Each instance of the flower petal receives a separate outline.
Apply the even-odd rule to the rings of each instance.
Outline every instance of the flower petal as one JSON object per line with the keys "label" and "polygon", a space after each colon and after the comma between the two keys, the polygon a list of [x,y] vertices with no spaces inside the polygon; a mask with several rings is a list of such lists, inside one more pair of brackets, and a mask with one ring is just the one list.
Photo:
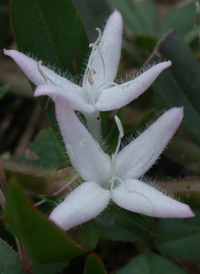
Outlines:
{"label": "flower petal", "polygon": [[[4,49],[4,54],[7,56],[11,57],[17,64],[30,80],[32,82],[33,82],[36,86],[44,84],[48,84],[47,83],[41,74],[38,69],[38,62],[31,58],[18,51],[14,50],[8,50]],[[43,73],[57,86],[68,89],[66,88],[70,85],[70,89],[74,88],[77,92],[81,90],[81,87],[73,83],[72,83],[65,78],[60,76],[57,74],[52,70],[47,68],[47,67],[41,65],[39,66]]]}
{"label": "flower petal", "polygon": [[108,204],[110,199],[110,191],[104,189],[100,187],[97,183],[93,182],[86,182],[81,185],[68,195],[65,200],[54,209],[48,218],[52,221],[62,229],[66,231],[75,226],[79,225],[88,221],[94,218],[102,212]]}
{"label": "flower petal", "polygon": [[56,101],[56,97],[60,97],[62,99],[69,101],[69,102],[75,110],[82,111],[84,111],[88,113],[91,113],[95,111],[95,109],[93,105],[88,105],[90,104],[85,103],[84,93],[79,91],[78,89],[74,89],[73,85],[70,85],[73,83],[68,82],[71,83],[65,88],[67,89],[62,89],[53,85],[41,85],[37,87],[34,93],[34,96],[38,97],[39,96],[47,95],[52,98],[52,100]]}
{"label": "flower petal", "polygon": [[189,206],[183,203],[179,202],[168,196],[167,196],[153,187],[147,184],[137,180],[131,179],[133,180],[128,180],[118,186],[112,191],[111,196],[112,200],[118,205],[123,208],[130,211],[135,212],[149,216],[160,218],[187,218],[194,217],[194,213],[192,211]]}
{"label": "flower petal", "polygon": [[94,83],[95,87],[97,87],[101,84],[107,82],[113,82],[116,76],[121,53],[122,38],[123,24],[122,17],[119,11],[115,10],[108,19],[101,40],[103,44],[101,49],[103,53],[103,58],[105,66],[105,69],[104,67],[99,53],[96,54],[93,58],[91,64],[91,69],[94,69],[96,73],[93,75]]}
{"label": "flower petal", "polygon": [[148,171],[150,167],[154,164],[164,149],[173,136],[180,124],[182,120],[183,116],[183,108],[172,108],[166,112],[154,123],[147,129],[138,137],[118,153],[116,163],[117,176],[124,180],[132,178],[138,178],[143,175]]}
{"label": "flower petal", "polygon": [[171,66],[171,61],[167,61],[158,64],[154,66],[133,80],[124,84],[116,86],[106,89],[101,93],[97,102],[95,105],[97,110],[102,111],[106,111],[111,110],[118,109],[126,105],[143,93],[154,81],[159,75],[163,70]]}
{"label": "flower petal", "polygon": [[78,119],[69,103],[61,98],[58,97],[55,101],[56,113],[57,120],[65,143],[66,148],[73,166],[85,181],[95,181],[100,184],[103,181],[108,181],[110,178],[110,157],[106,154],[103,151],[97,142],[93,138],[82,123]]}

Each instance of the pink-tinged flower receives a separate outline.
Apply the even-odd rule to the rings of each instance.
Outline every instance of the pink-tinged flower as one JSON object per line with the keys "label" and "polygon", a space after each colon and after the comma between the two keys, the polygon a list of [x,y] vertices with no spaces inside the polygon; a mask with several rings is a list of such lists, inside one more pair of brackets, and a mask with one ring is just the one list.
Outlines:
{"label": "pink-tinged flower", "polygon": [[66,148],[73,166],[79,174],[85,181],[66,197],[64,201],[53,210],[49,218],[61,228],[67,230],[94,218],[102,212],[111,200],[121,207],[127,210],[154,217],[163,218],[187,218],[195,216],[189,206],[166,195],[150,185],[141,181],[140,179],[156,161],[172,137],[182,121],[183,115],[183,108],[172,108],[164,114],[152,125],[133,141],[119,152],[120,143],[123,136],[123,129],[120,121],[117,116],[115,119],[119,129],[119,141],[115,152],[111,157],[105,153],[87,130],[78,119],[68,102],[58,97],[55,101],[56,109],[56,115]]}
{"label": "pink-tinged flower", "polygon": [[84,75],[81,86],[78,85],[57,74],[53,71],[44,66],[41,65],[41,61],[37,62],[31,58],[15,50],[4,50],[4,54],[14,59],[15,61],[27,76],[37,87],[35,91],[35,96],[48,95],[55,101],[57,97],[69,101],[72,107],[76,110],[83,112],[87,121],[89,129],[93,131],[96,127],[100,129],[99,112],[118,109],[126,105],[143,93],[153,82],[163,70],[171,66],[171,61],[162,62],[152,67],[134,79],[122,84],[118,84],[114,83],[117,72],[121,51],[123,23],[121,15],[117,10],[109,17],[102,36],[100,31],[98,28],[99,36],[95,43],[89,45],[92,49]]}

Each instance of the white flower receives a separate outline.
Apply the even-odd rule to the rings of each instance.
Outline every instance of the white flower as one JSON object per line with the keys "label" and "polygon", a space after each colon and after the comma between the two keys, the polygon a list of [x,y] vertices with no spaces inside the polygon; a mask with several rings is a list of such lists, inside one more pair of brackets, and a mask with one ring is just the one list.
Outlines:
{"label": "white flower", "polygon": [[80,111],[84,114],[91,132],[97,127],[100,135],[100,130],[99,111],[105,111],[118,109],[126,105],[143,93],[153,82],[163,70],[171,66],[171,62],[169,61],[159,63],[148,70],[135,79],[119,85],[113,82],[116,76],[121,53],[122,35],[123,24],[121,14],[116,10],[109,18],[106,25],[102,37],[99,29],[99,36],[96,42],[90,45],[92,49],[84,75],[82,82],[82,87],[60,76],[53,71],[44,66],[41,65],[41,61],[37,62],[31,58],[15,50],[4,50],[4,54],[14,59],[15,61],[27,76],[37,87],[35,91],[35,96],[48,95],[54,100],[59,97],[70,102],[71,106],[76,110]]}
{"label": "white flower", "polygon": [[174,199],[164,194],[153,187],[139,180],[140,177],[145,174],[156,161],[174,134],[181,122],[183,117],[183,108],[172,108],[164,114],[138,137],[119,152],[120,143],[123,136],[123,131],[120,120],[116,117],[116,121],[120,132],[118,145],[115,153],[110,157],[103,151],[87,130],[78,119],[68,102],[58,97],[55,101],[56,109],[56,115],[67,150],[72,164],[81,177],[86,181],[76,188],[72,193],[68,195],[64,201],[53,210],[49,218],[62,229],[66,230],[83,223],[95,217],[103,211],[111,199],[118,205],[127,210],[150,216],[162,218],[184,218],[193,217],[194,215],[189,206]]}

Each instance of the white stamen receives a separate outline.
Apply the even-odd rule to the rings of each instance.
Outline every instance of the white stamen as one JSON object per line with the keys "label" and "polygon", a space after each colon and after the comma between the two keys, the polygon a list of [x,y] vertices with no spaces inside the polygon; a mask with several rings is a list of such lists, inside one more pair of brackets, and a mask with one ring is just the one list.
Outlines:
{"label": "white stamen", "polygon": [[118,116],[113,117],[115,118],[115,122],[116,122],[120,135],[120,138],[123,138],[124,134],[123,127],[121,122],[119,118],[118,117]]}
{"label": "white stamen", "polygon": [[75,157],[72,149],[70,145],[68,143],[67,147],[67,151],[70,157],[74,159],[75,159]]}
{"label": "white stamen", "polygon": [[115,116],[115,120],[120,134],[119,133],[118,143],[114,154],[112,154],[111,159],[111,173],[112,179],[111,179],[112,181],[115,177],[116,178],[115,176],[116,172],[116,157],[120,147],[121,142],[121,138],[123,138],[124,134],[123,128],[120,120],[117,116]]}
{"label": "white stamen", "polygon": [[114,177],[108,182],[111,183],[110,190],[111,192],[113,190],[114,186],[114,181],[117,180],[122,184],[124,183],[122,179],[118,177]]}
{"label": "white stamen", "polygon": [[108,182],[111,183],[110,189],[111,193],[114,188],[114,183],[116,180],[120,182],[128,192],[134,193],[137,194],[141,196],[145,199],[150,203],[151,207],[146,210],[149,212],[153,209],[153,204],[149,198],[143,194],[134,190],[129,189],[126,185],[125,187],[124,181],[120,178],[118,177],[114,177]]}
{"label": "white stamen", "polygon": [[124,134],[123,128],[120,120],[117,116],[115,116],[115,120],[119,131],[119,135],[118,142],[115,153],[114,152],[115,157],[112,159],[115,161],[116,156],[119,150],[121,143],[121,139],[123,138]]}
{"label": "white stamen", "polygon": [[148,212],[152,211],[153,207],[153,204],[149,198],[143,194],[134,190],[132,190],[128,188],[124,185],[124,182],[123,184],[124,188],[128,191],[132,193],[138,194],[139,195],[146,199],[150,204],[152,206],[148,209],[147,210]]}
{"label": "white stamen", "polygon": [[[101,49],[103,45],[103,41],[101,41],[102,33],[100,29],[99,28],[95,29],[99,32],[99,35],[96,41],[95,42],[90,44],[89,47],[92,47],[92,52],[91,52],[85,72],[83,80],[83,87],[85,86],[87,78],[90,84],[90,85],[94,85],[94,81],[91,72],[94,71],[92,67],[92,61],[96,54],[99,54],[102,64],[103,68],[103,83],[105,80],[105,63],[103,57],[103,53],[102,49]],[[92,98],[92,102],[90,103],[94,104],[95,102],[95,95],[93,94],[89,94],[91,93],[87,91],[89,90],[84,90],[90,98],[91,96]],[[92,93],[96,93],[96,91],[92,91]],[[97,90],[98,92],[98,89]]]}
{"label": "white stamen", "polygon": [[98,28],[94,29],[97,30],[99,34],[97,40],[93,43],[89,44],[89,47],[92,47],[94,45],[98,45],[100,43],[102,35],[102,31]]}
{"label": "white stamen", "polygon": [[55,85],[55,84],[42,70],[40,66],[41,66],[42,62],[41,60],[37,63],[37,67],[39,72],[46,82],[49,81],[51,84]]}

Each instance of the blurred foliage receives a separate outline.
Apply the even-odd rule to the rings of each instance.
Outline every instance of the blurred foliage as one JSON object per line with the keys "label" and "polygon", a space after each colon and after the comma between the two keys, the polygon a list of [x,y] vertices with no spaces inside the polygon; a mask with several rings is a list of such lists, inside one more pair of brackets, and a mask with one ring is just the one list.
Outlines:
{"label": "blurred foliage", "polygon": [[170,31],[164,38],[159,41],[153,53],[149,59],[149,63],[157,62],[161,59],[167,59],[172,61],[173,66],[172,64],[171,68],[163,72],[156,80],[153,84],[153,87],[165,106],[169,108],[179,105],[184,106],[184,115],[183,124],[188,131],[192,136],[198,143],[200,146],[200,104],[199,106],[200,98],[200,66],[198,61],[195,57],[193,53],[187,45],[183,42],[178,34],[174,31]]}
{"label": "blurred foliage", "polygon": [[1,239],[0,240],[0,252],[1,256],[0,261],[0,267],[1,273],[12,274],[14,269],[15,272],[13,273],[18,274],[23,274],[23,268],[19,259],[19,257],[17,253],[9,246],[8,246],[6,242]]}
{"label": "blurred foliage", "polygon": [[[125,129],[126,136],[135,135],[140,128],[145,128],[146,124],[165,108],[183,105],[185,114],[182,127],[159,164],[148,173],[149,177],[156,175],[164,188],[168,186],[190,204],[197,208],[196,217],[190,220],[158,220],[123,210],[111,205],[97,219],[64,233],[45,217],[62,195],[72,190],[74,182],[81,181],[70,166],[54,114],[54,104],[45,97],[39,100],[52,128],[51,128],[31,95],[31,88],[22,74],[7,58],[1,56],[0,69],[0,141],[1,145],[0,168],[0,202],[1,206],[0,273],[47,273],[51,274],[64,273],[104,274],[114,272],[118,274],[141,273],[174,273],[178,274],[191,273],[195,274],[200,273],[199,263],[200,225],[199,203],[200,193],[200,113],[200,71],[199,66],[200,54],[200,12],[197,3],[190,1],[171,6],[170,2],[147,0],[142,1],[122,0],[106,0],[102,1],[80,0],[42,1],[11,0],[9,5],[8,0],[2,0],[0,4],[0,48],[16,45],[20,51],[31,54],[36,58],[69,74],[80,80],[89,54],[89,40],[93,42],[97,35],[95,28],[103,26],[114,7],[122,13],[125,26],[122,57],[119,72],[122,78],[131,71],[147,64],[167,59],[172,60],[173,66],[162,73],[147,92],[118,113]],[[114,113],[101,112],[103,137],[109,145],[108,152],[113,151],[118,140],[118,129],[113,119]],[[169,11],[166,17],[159,11],[161,6]],[[175,175],[176,180],[168,182],[161,180]],[[85,253],[96,250],[87,257]],[[9,21],[9,7],[10,13],[11,27]],[[6,208],[4,212],[6,191]]]}
{"label": "blurred foliage", "polygon": [[171,273],[182,274],[186,274],[186,272],[184,271],[169,260],[162,257],[153,253],[144,253],[137,256],[126,266],[120,270],[115,273],[119,274],[138,273],[161,274],[160,273],[166,274]]}
{"label": "blurred foliage", "polygon": [[107,274],[107,273],[99,257],[95,254],[90,254],[88,257],[85,265],[84,274]]}

